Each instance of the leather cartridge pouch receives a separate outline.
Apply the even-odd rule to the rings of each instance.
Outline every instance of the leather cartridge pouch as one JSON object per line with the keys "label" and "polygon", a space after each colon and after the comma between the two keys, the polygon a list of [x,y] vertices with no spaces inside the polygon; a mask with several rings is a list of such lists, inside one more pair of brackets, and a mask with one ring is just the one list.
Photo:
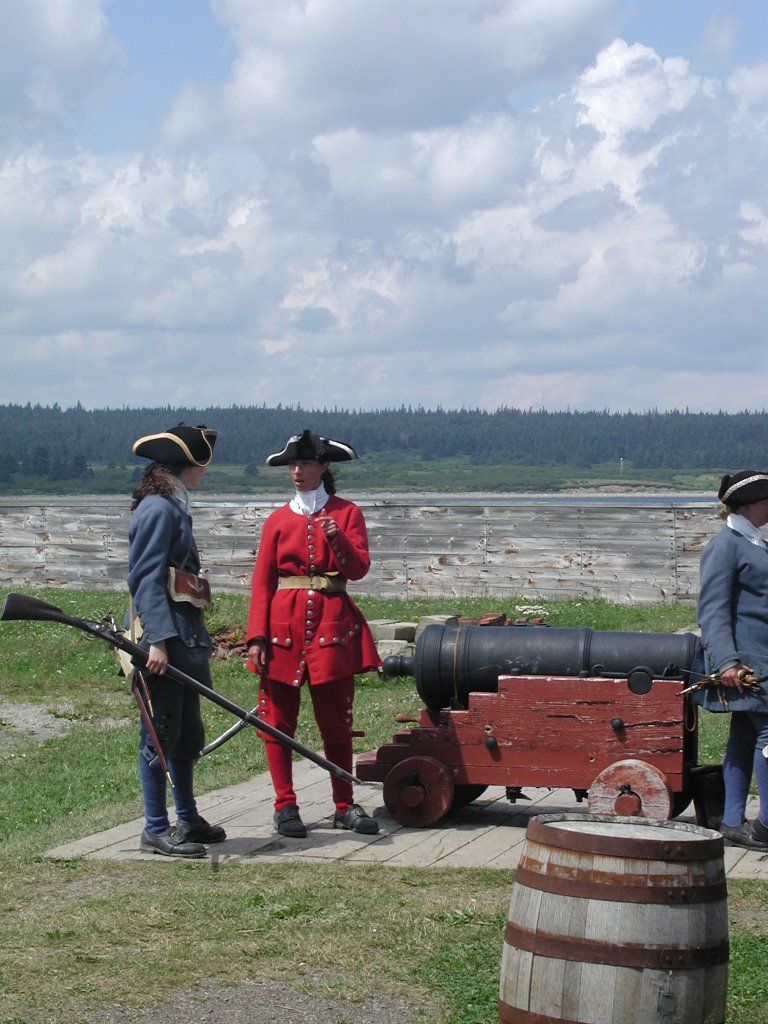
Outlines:
{"label": "leather cartridge pouch", "polygon": [[278,578],[278,589],[309,589],[331,593],[340,593],[346,590],[347,580],[335,573],[317,574],[310,576],[284,576]]}
{"label": "leather cartridge pouch", "polygon": [[200,609],[208,609],[211,605],[211,595],[209,581],[193,573],[172,566],[168,567],[167,584],[169,596],[175,602],[184,602],[189,603]]}

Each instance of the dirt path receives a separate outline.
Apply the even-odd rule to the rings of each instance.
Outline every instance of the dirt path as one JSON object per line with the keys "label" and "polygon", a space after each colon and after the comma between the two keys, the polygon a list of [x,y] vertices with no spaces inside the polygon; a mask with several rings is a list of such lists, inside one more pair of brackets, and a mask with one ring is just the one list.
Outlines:
{"label": "dirt path", "polygon": [[69,728],[68,720],[74,713],[74,707],[70,702],[62,700],[52,708],[36,704],[13,701],[0,697],[0,749],[11,747],[22,741],[35,740],[40,742],[64,734]]}
{"label": "dirt path", "polygon": [[[6,750],[24,742],[41,742],[64,735],[71,727],[75,720],[76,712],[74,705],[69,701],[63,699],[47,706],[25,702],[13,701],[0,696],[0,750]],[[100,721],[101,727],[107,729],[129,724],[133,720],[104,719]]]}
{"label": "dirt path", "polygon": [[[114,1007],[88,1017],[88,1024],[165,1024],[169,1021],[182,1020],[190,1024],[311,1024],[433,1024],[441,1018],[438,1008],[404,998],[380,998],[364,992],[356,1002],[313,994],[312,989],[328,989],[323,979],[309,977],[298,982],[244,982],[240,985],[225,987],[211,981],[201,983],[151,1008],[133,1009]],[[354,991],[355,979],[349,979],[350,992]]]}

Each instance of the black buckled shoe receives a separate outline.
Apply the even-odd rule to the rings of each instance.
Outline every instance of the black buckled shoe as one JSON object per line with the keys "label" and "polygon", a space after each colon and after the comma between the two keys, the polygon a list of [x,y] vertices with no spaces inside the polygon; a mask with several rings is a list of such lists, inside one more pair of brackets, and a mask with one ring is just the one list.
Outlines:
{"label": "black buckled shoe", "polygon": [[222,826],[211,824],[201,817],[198,821],[193,823],[182,820],[177,821],[176,826],[177,833],[192,843],[213,844],[226,840],[226,833]]}
{"label": "black buckled shoe", "polygon": [[336,811],[333,820],[333,827],[370,835],[378,833],[380,828],[379,823],[372,817],[358,804],[352,804],[345,812]]}
{"label": "black buckled shoe", "polygon": [[768,852],[768,828],[757,822],[767,834],[765,840],[757,838],[754,821],[751,827],[747,821],[738,826],[731,826],[721,823],[718,830],[723,836],[727,840],[733,845],[749,849]]}
{"label": "black buckled shoe", "polygon": [[140,850],[171,857],[177,857],[189,859],[197,859],[205,857],[207,852],[205,846],[200,843],[188,841],[186,837],[176,827],[172,826],[165,833],[159,834],[151,833],[145,828],[142,833],[140,841]]}
{"label": "black buckled shoe", "polygon": [[307,829],[300,817],[299,810],[295,804],[283,808],[274,814],[274,822],[275,828],[280,835],[290,838],[305,838],[307,835]]}
{"label": "black buckled shoe", "polygon": [[755,843],[759,843],[762,847],[768,851],[768,827],[759,818],[755,818],[751,824],[750,833],[750,837]]}

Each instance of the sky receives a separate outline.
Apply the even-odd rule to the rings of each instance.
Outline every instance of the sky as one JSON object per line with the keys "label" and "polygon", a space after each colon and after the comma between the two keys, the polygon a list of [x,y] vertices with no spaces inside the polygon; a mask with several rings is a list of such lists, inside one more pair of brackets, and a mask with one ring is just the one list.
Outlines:
{"label": "sky", "polygon": [[768,409],[768,5],[762,0],[202,0],[25,0],[0,9],[0,402],[97,408],[259,405],[358,410],[399,408],[742,411]]}

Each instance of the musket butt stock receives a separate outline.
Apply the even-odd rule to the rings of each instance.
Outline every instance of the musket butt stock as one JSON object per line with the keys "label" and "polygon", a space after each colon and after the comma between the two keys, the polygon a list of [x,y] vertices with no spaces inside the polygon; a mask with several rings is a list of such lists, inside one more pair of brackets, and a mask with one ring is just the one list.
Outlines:
{"label": "musket butt stock", "polygon": [[55,606],[23,594],[15,593],[9,593],[4,600],[0,614],[0,620],[41,620],[60,621],[64,614],[62,610]]}

